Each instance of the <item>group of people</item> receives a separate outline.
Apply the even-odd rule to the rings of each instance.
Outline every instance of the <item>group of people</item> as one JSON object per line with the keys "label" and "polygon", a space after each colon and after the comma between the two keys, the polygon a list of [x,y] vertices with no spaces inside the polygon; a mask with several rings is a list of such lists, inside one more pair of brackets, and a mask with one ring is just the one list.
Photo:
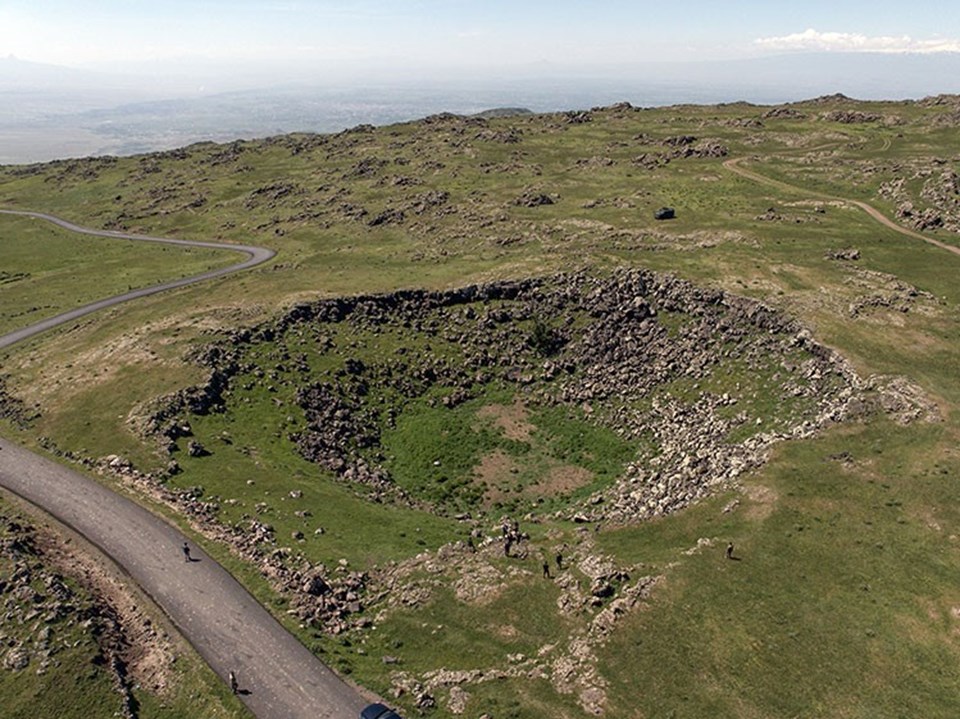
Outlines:
{"label": "group of people", "polygon": [[[519,522],[515,519],[504,517],[501,524],[501,528],[504,556],[508,557],[512,556],[511,551],[514,546],[519,544],[528,537],[520,531]],[[549,561],[545,555],[542,564],[542,570],[544,578],[552,578]],[[554,558],[557,570],[559,571],[563,569],[563,549],[558,550]],[[526,555],[526,551],[522,551],[517,556],[523,559]]]}
{"label": "group of people", "polygon": [[[555,556],[556,569],[560,572],[563,568],[563,550],[558,550]],[[550,572],[550,564],[545,556],[542,563],[543,578],[552,578]]]}
{"label": "group of people", "polygon": [[516,544],[518,545],[524,539],[524,535],[520,531],[519,522],[515,519],[511,520],[504,516],[501,526],[503,540],[504,556],[511,556],[511,548]]}

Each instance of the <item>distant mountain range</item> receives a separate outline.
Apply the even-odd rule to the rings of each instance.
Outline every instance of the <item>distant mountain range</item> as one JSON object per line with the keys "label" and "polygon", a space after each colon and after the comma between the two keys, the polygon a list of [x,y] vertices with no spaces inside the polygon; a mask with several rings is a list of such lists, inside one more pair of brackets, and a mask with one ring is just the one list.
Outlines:
{"label": "distant mountain range", "polygon": [[901,55],[806,53],[732,61],[651,63],[611,66],[564,66],[546,63],[478,72],[422,68],[400,72],[368,66],[348,73],[344,68],[321,77],[302,68],[267,79],[262,69],[236,67],[230,77],[209,67],[180,67],[177,74],[149,77],[59,67],[10,58],[0,59],[0,163],[21,163],[92,154],[131,154],[174,147],[202,140],[225,141],[297,131],[332,132],[361,123],[386,124],[444,111],[472,114],[494,107],[521,107],[542,111],[583,108],[626,100],[638,106],[745,101],[769,105],[837,92],[861,99],[903,99],[943,93],[960,93],[960,54]]}

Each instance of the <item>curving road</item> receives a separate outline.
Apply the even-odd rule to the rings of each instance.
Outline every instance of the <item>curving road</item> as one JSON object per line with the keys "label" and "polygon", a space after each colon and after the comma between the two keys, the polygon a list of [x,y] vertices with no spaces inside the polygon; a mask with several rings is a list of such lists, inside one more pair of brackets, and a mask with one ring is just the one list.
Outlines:
{"label": "curving road", "polygon": [[[0,438],[0,485],[38,507],[87,538],[126,572],[161,608],[214,671],[226,680],[231,670],[238,678],[240,698],[258,719],[355,719],[366,702],[294,638],[225,570],[201,550],[190,544],[194,561],[185,562],[181,548],[187,537],[166,521],[85,476]],[[240,251],[249,255],[246,261],[229,267],[127,293],[82,307],[0,337],[0,349],[102,308],[141,297],[236,272],[265,262],[276,254],[271,250],[257,247],[165,239],[87,229],[42,213],[1,211],[45,219],[73,231],[106,237]]]}
{"label": "curving road", "polygon": [[176,245],[191,247],[233,251],[247,255],[247,259],[239,263],[200,274],[131,291],[100,300],[57,315],[4,335],[0,336],[0,350],[35,335],[97,311],[135,299],[219,277],[257,266],[266,262],[277,254],[274,250],[254,246],[160,238],[143,235],[85,228],[49,214],[28,211],[0,210],[0,214],[31,217],[48,221],[70,231],[99,237]]}

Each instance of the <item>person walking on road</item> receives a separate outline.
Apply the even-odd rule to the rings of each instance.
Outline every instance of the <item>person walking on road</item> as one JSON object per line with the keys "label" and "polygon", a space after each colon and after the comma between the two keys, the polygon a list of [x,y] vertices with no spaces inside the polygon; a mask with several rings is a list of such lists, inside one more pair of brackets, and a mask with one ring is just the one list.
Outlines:
{"label": "person walking on road", "polygon": [[189,546],[187,542],[184,542],[182,546],[182,550],[184,557],[184,561],[188,563],[192,561],[192,559]]}
{"label": "person walking on road", "polygon": [[238,694],[238,684],[237,679],[235,673],[231,670],[229,673],[229,681],[231,690],[234,695]]}

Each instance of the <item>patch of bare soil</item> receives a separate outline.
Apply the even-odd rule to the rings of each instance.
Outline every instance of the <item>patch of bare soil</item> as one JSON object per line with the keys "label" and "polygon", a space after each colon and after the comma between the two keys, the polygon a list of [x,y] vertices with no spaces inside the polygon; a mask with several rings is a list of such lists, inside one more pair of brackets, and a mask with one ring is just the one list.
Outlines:
{"label": "patch of bare soil", "polygon": [[502,592],[506,588],[509,578],[497,568],[483,561],[466,562],[463,566],[461,572],[454,585],[455,595],[459,601],[469,604],[481,606],[486,605],[498,599]]}
{"label": "patch of bare soil", "polygon": [[544,478],[524,490],[526,495],[541,496],[553,496],[566,494],[590,484],[594,477],[594,473],[582,467],[571,465],[559,465],[551,469]]}
{"label": "patch of bare soil", "polygon": [[138,365],[154,368],[162,365],[174,369],[182,367],[180,357],[162,355],[161,346],[173,340],[157,339],[162,332],[182,326],[184,317],[170,317],[115,336],[106,342],[81,351],[63,341],[45,346],[37,353],[29,354],[18,360],[17,368],[26,372],[35,367],[42,367],[37,381],[22,384],[18,389],[26,402],[43,406],[49,411],[60,408],[82,393],[117,380],[119,371]]}
{"label": "patch of bare soil", "polygon": [[756,484],[745,485],[741,489],[742,493],[746,496],[749,501],[745,508],[745,516],[752,520],[761,521],[766,519],[773,513],[778,497],[777,492],[768,486]]}
{"label": "patch of bare soil", "polygon": [[514,459],[501,450],[495,450],[481,458],[480,462],[474,469],[474,473],[478,482],[487,489],[484,494],[484,505],[488,506],[505,498],[509,493],[509,485],[515,481],[516,473],[518,466]]}
{"label": "patch of bare soil", "polygon": [[503,625],[497,625],[491,628],[497,635],[507,639],[513,639],[517,637],[519,633],[514,625],[508,624]]}
{"label": "patch of bare soil", "polygon": [[499,404],[487,405],[478,410],[477,417],[481,419],[491,419],[496,427],[502,431],[504,437],[511,440],[524,442],[529,440],[536,428],[529,420],[529,412],[524,402],[519,399],[511,406]]}

